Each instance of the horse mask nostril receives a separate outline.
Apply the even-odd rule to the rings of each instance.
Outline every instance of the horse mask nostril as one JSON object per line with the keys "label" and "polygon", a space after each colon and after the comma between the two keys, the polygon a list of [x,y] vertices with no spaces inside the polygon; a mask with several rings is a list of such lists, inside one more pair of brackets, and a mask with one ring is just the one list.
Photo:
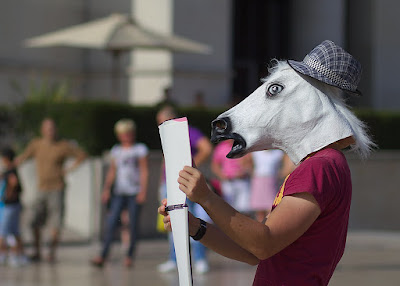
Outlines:
{"label": "horse mask nostril", "polygon": [[230,120],[228,117],[222,117],[224,118],[219,118],[212,121],[211,126],[212,127],[211,134],[211,142],[216,143],[228,138],[231,130],[232,128]]}
{"label": "horse mask nostril", "polygon": [[225,121],[218,121],[217,123],[216,121],[215,127],[217,131],[224,131],[226,129],[227,125]]}
{"label": "horse mask nostril", "polygon": [[222,118],[221,119],[217,119],[212,122],[212,128],[218,133],[223,133],[228,131],[229,118]]}

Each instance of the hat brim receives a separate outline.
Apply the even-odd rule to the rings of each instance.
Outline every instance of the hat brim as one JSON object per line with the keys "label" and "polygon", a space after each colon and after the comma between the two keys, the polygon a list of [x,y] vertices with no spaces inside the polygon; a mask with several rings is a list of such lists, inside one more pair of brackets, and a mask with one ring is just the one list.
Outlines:
{"label": "hat brim", "polygon": [[328,78],[311,67],[302,62],[300,62],[292,60],[287,60],[288,64],[296,71],[302,74],[310,77],[329,85],[332,86],[336,87],[346,92],[351,95],[360,96],[362,96],[362,92],[357,89],[356,91],[342,88],[336,84]]}

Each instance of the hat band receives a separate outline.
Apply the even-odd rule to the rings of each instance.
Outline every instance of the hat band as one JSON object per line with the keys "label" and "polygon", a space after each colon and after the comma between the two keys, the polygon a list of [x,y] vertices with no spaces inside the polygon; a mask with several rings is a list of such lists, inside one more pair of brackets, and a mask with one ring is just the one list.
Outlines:
{"label": "hat band", "polygon": [[348,82],[332,71],[327,68],[319,62],[306,55],[306,56],[303,61],[303,63],[309,66],[329,79],[339,87],[342,89],[354,91],[357,89],[357,86]]}

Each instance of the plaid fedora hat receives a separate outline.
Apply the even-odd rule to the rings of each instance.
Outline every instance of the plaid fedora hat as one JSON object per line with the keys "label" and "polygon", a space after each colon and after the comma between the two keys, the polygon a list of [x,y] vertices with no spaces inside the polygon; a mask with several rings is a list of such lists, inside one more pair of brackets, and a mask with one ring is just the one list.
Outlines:
{"label": "plaid fedora hat", "polygon": [[288,60],[288,64],[295,70],[300,73],[311,77],[325,83],[339,88],[351,94],[362,95],[360,91],[356,89],[360,80],[362,71],[361,64],[351,55],[342,48],[331,41],[325,40],[311,51],[308,55],[306,55],[302,62]]}

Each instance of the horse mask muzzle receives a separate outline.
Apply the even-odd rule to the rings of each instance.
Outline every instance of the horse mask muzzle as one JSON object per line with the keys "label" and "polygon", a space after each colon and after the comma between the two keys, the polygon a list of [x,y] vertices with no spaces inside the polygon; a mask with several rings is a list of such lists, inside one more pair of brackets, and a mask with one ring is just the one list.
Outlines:
{"label": "horse mask muzzle", "polygon": [[232,132],[232,125],[231,120],[227,117],[221,117],[223,118],[218,118],[212,121],[211,126],[211,143],[218,143],[224,140],[233,139],[234,141],[231,151],[227,154],[226,158],[235,158],[240,157],[244,155],[244,151],[246,148],[246,142],[242,136],[236,133]]}

